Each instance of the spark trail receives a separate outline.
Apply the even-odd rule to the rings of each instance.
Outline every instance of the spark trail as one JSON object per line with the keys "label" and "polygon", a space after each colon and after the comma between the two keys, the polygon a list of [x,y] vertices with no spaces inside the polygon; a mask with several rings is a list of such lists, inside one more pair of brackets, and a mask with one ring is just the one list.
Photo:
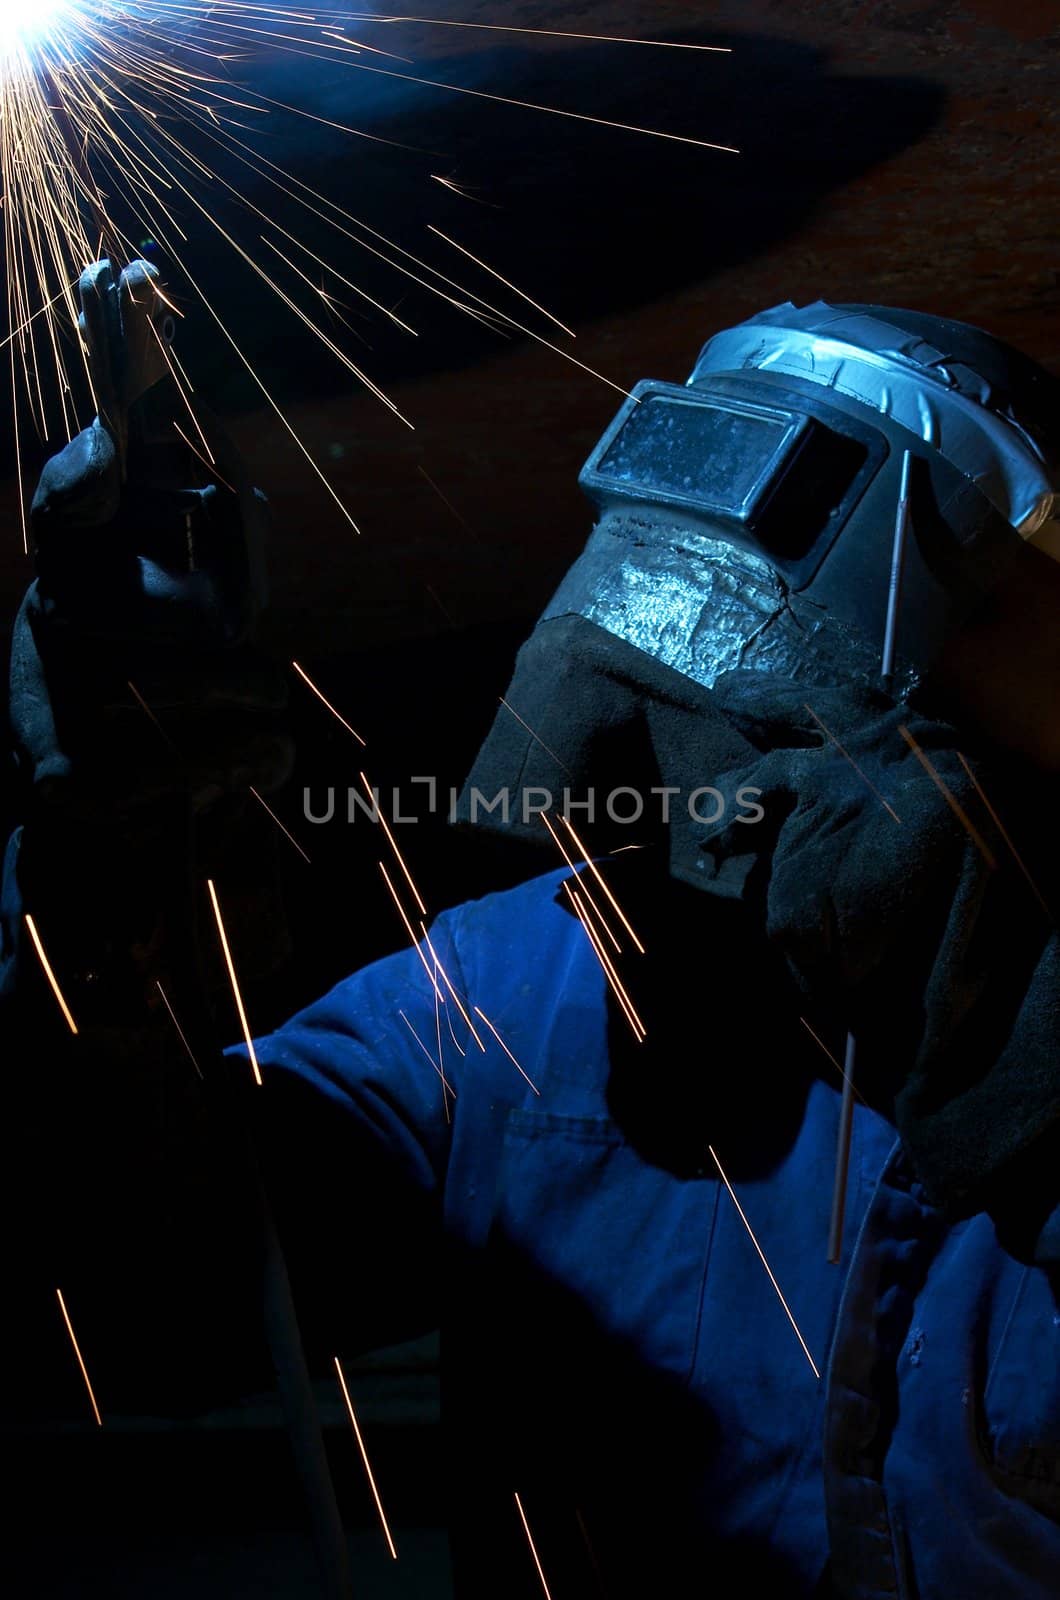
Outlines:
{"label": "spark trail", "polygon": [[90,1378],[61,1289],[57,1288],[56,1293],[61,1312],[88,1395],[95,1420],[98,1427],[103,1427],[103,1421]]}
{"label": "spark trail", "polygon": [[385,1513],[382,1502],[361,1431],[352,1402],[346,1379],[338,1356],[333,1359],[347,1413],[351,1423],[392,1560],[398,1560],[398,1554]]}

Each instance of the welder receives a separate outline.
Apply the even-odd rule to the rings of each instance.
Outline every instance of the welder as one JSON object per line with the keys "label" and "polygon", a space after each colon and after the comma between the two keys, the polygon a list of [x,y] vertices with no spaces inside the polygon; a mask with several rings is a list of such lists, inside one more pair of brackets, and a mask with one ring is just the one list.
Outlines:
{"label": "welder", "polygon": [[[299,1285],[347,1346],[441,1326],[454,1574],[460,1597],[540,1594],[516,1492],[552,1596],[758,1592],[864,1600],[1046,1600],[1060,1591],[1060,998],[1054,810],[1060,771],[1060,523],[1060,385],[1029,358],[962,322],[882,306],[777,306],[709,340],[686,384],[641,383],[591,455],[581,480],[598,516],[591,538],[527,644],[464,795],[514,798],[487,823],[520,832],[522,790],[577,793],[582,810],[551,818],[571,865],[441,915],[423,944],[361,970],[255,1046],[259,1091],[242,1045],[227,1055]],[[47,469],[33,511],[40,572],[15,631],[11,717],[27,794],[25,823],[7,856],[6,1013],[62,1028],[21,916],[31,906],[55,933],[74,1008],[113,1037],[154,980],[151,907],[174,813],[283,778],[282,697],[246,640],[252,572],[237,552],[260,502],[242,485],[187,494],[117,437],[114,409]],[[601,856],[588,798],[615,786],[672,795],[668,824],[633,850]],[[85,830],[143,868],[122,875],[136,890],[98,924],[70,903],[92,895]],[[142,771],[124,755],[131,683],[181,749],[178,762],[141,710]],[[754,813],[721,806],[709,821],[684,799],[703,786],[758,795]],[[840,1242],[829,1251],[838,1158],[846,1160]],[[844,1066],[856,1092],[844,1156]]]}

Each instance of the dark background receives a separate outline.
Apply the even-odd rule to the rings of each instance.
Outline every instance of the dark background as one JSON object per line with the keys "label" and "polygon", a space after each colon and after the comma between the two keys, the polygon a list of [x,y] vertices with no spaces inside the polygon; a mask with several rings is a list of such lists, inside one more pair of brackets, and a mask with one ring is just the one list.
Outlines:
{"label": "dark background", "polygon": [[[909,0],[888,4],[670,0],[492,5],[449,0],[448,18],[731,45],[732,56],[439,29],[364,34],[417,60],[408,70],[459,85],[740,147],[735,156],[303,62],[259,61],[244,70],[255,87],[411,148],[392,148],[281,120],[270,134],[275,159],[358,215],[563,345],[564,337],[424,232],[432,221],[576,329],[575,357],[625,388],[646,375],[681,382],[709,333],[780,300],[855,299],[939,312],[981,324],[1060,372],[1056,13],[1044,0]],[[230,424],[276,511],[266,643],[286,660],[298,659],[370,743],[363,761],[382,786],[422,773],[458,785],[505,689],[513,655],[590,529],[576,474],[619,401],[600,381],[525,339],[497,337],[381,271],[353,247],[335,264],[421,329],[414,342],[354,307],[355,357],[416,425],[411,433],[327,360],[197,224],[190,247],[202,279],[363,529],[355,538],[249,382],[194,308],[181,338],[200,390]],[[191,1431],[116,1424],[108,1439],[82,1433],[83,1398],[60,1337],[24,1381],[49,1387],[43,1424],[13,1436],[25,1511],[48,1511],[16,1552],[17,1593],[43,1596],[233,1594],[309,1594],[299,1508],[273,1412],[258,1401]],[[377,839],[368,821],[311,826],[302,817],[302,788],[355,783],[359,758],[328,715],[297,686],[292,699],[301,755],[295,781],[271,803],[313,858],[309,867],[286,845],[285,888],[295,950],[279,980],[250,989],[251,1022],[261,1030],[361,961],[399,946],[402,934],[376,875]],[[435,1444],[428,1357],[412,1352],[388,1380],[363,1372],[359,1389],[411,1559],[388,1575],[347,1439],[336,1432],[336,1456],[369,1593],[441,1595]],[[515,869],[433,819],[400,834],[433,911],[505,880]],[[0,612],[10,618],[32,570],[22,553],[13,480],[0,483]],[[242,1478],[238,1504],[257,1508],[233,1519],[231,1483]],[[475,198],[450,194],[431,175],[451,178]]]}

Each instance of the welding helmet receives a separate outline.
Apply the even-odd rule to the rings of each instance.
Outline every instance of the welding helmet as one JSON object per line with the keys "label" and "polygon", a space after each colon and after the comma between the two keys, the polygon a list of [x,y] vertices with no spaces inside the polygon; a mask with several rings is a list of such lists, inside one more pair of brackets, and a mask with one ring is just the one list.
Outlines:
{"label": "welding helmet", "polygon": [[580,481],[598,516],[586,549],[562,582],[521,656],[507,701],[534,730],[534,743],[503,708],[468,782],[480,790],[530,780],[546,768],[545,753],[580,778],[629,718],[631,699],[642,713],[661,697],[709,712],[709,694],[722,676],[744,668],[810,683],[880,685],[902,483],[909,502],[888,689],[898,698],[914,693],[956,629],[984,600],[1028,541],[1056,555],[1060,496],[1060,383],[1032,360],[979,329],[938,316],[869,305],[779,305],[709,339],[684,386],[650,380],[638,383],[587,460]]}
{"label": "welding helmet", "polygon": [[[993,585],[1023,540],[1045,535],[1060,482],[1060,385],[1033,362],[977,329],[938,317],[860,305],[830,306],[820,302],[804,309],[785,304],[717,335],[706,344],[686,386],[640,382],[591,455],[580,478],[600,517],[586,552],[561,587],[545,616],[576,612],[704,684],[735,664],[797,672],[807,651],[878,676],[888,601],[903,456],[910,453],[909,536],[903,551],[896,654],[907,682],[930,666],[956,624]],[[796,630],[775,626],[789,607],[800,621]]]}

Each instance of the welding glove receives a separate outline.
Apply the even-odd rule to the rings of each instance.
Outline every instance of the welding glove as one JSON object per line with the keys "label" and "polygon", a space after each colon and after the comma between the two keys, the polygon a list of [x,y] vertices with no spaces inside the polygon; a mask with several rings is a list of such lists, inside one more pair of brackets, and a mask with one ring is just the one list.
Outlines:
{"label": "welding glove", "polygon": [[30,513],[37,572],[14,625],[9,712],[25,823],[9,854],[5,900],[8,927],[19,924],[9,907],[38,911],[65,970],[94,981],[109,970],[124,973],[110,1009],[115,1015],[158,969],[160,906],[177,898],[192,877],[210,876],[211,862],[191,861],[192,840],[209,839],[212,860],[247,887],[247,923],[270,949],[248,963],[264,969],[283,957],[253,896],[271,894],[269,848],[250,850],[260,794],[277,788],[289,774],[294,752],[284,718],[286,678],[254,645],[252,633],[264,599],[261,549],[268,507],[248,481],[237,453],[198,405],[189,410],[171,348],[177,319],[150,264],[135,262],[118,277],[104,261],[81,278],[81,328],[99,414],[44,470]]}
{"label": "welding glove", "polygon": [[18,615],[12,649],[10,714],[23,824],[9,843],[0,898],[0,1048],[10,1060],[6,1125],[11,1133],[0,1175],[10,1214],[34,1218],[14,1279],[27,1286],[18,1299],[46,1305],[46,1285],[62,1282],[76,1307],[104,1407],[173,1411],[198,1408],[215,1388],[240,1393],[254,1343],[260,1225],[241,1147],[230,1133],[217,1044],[239,1028],[204,880],[214,879],[250,1014],[291,949],[277,870],[282,838],[258,798],[284,781],[291,764],[284,675],[254,646],[254,627],[264,600],[260,550],[268,508],[249,482],[236,452],[194,398],[194,417],[183,396],[172,342],[178,320],[148,263],[134,263],[118,276],[105,261],[81,278],[81,329],[99,416],[45,467],[30,513],[37,574]]}
{"label": "welding glove", "polygon": [[728,792],[744,784],[755,791],[764,816],[759,827],[723,819],[700,837],[710,885],[737,894],[759,909],[771,948],[780,953],[797,986],[822,1014],[844,1019],[857,1038],[859,1093],[890,1109],[926,1195],[955,1218],[988,1209],[1003,1232],[1004,1246],[1021,1259],[1056,1265],[1060,1255],[1056,1176],[1060,1143],[1056,1065],[1060,1057],[1060,943],[1050,905],[1056,901],[1055,783],[980,749],[959,750],[956,730],[915,708],[850,684],[829,688],[741,669],[721,675],[712,691],[715,703],[759,754],[718,780]]}
{"label": "welding glove", "polygon": [[103,824],[178,794],[198,809],[232,791],[275,788],[289,773],[292,749],[283,725],[284,679],[255,649],[249,637],[264,598],[260,551],[268,507],[246,480],[241,463],[217,427],[185,404],[170,364],[175,316],[158,288],[156,268],[136,262],[117,279],[105,261],[86,271],[81,284],[82,328],[99,409],[97,420],[45,466],[31,512],[38,577],[27,593],[15,626],[11,668],[11,718],[18,763],[29,783],[32,809]]}

